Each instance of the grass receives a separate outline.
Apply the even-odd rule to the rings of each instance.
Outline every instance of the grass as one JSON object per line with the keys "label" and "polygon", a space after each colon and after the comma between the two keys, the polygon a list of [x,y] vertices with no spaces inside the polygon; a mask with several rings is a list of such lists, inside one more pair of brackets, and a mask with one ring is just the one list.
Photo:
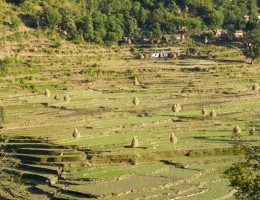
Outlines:
{"label": "grass", "polygon": [[[1,105],[5,108],[6,116],[3,134],[10,136],[23,136],[44,137],[55,143],[63,145],[77,145],[82,149],[90,149],[94,152],[101,151],[100,155],[93,152],[90,166],[71,167],[67,173],[68,180],[81,185],[69,186],[71,190],[104,195],[112,199],[131,199],[148,197],[155,199],[172,199],[182,197],[182,199],[214,199],[227,194],[230,190],[228,183],[221,175],[222,171],[240,158],[231,153],[227,155],[222,149],[233,148],[235,141],[231,139],[233,127],[237,124],[242,128],[241,140],[246,141],[250,140],[253,145],[259,145],[259,136],[248,136],[249,129],[254,125],[259,129],[259,96],[252,93],[251,86],[259,80],[259,64],[250,66],[234,61],[242,59],[235,48],[230,53],[227,49],[217,48],[213,51],[219,55],[217,60],[198,59],[152,60],[141,61],[133,59],[127,48],[119,50],[107,49],[94,46],[77,46],[69,43],[63,42],[57,53],[50,51],[53,41],[46,40],[44,50],[39,48],[38,54],[29,51],[30,47],[26,42],[22,40],[23,47],[18,53],[23,63],[28,63],[30,67],[22,65],[10,69],[11,76],[0,77],[1,89],[0,97]],[[200,111],[205,104],[209,112],[214,108],[219,115],[214,119],[209,118],[203,119]],[[134,135],[136,135],[142,148],[133,149],[128,147]],[[171,110],[171,106],[176,103],[181,103],[183,110],[175,115]],[[178,140],[175,150],[169,140],[170,132],[174,132]],[[181,163],[187,169],[177,168],[159,160],[164,160],[174,163]],[[82,135],[77,141],[71,136],[75,127]],[[50,89],[52,96],[48,99],[42,95],[46,87]],[[131,77],[138,74],[139,86],[134,86]],[[139,106],[133,106],[132,100],[135,95],[140,101]],[[66,103],[62,98],[68,93],[72,101]],[[58,102],[52,98],[56,92],[61,98]],[[183,156],[187,151],[191,151],[191,156]],[[8,49],[18,48],[10,43]],[[90,178],[92,182],[83,181],[82,178]],[[229,62],[220,62],[223,56]],[[33,84],[36,88],[32,94]],[[162,187],[170,183],[167,187]]]}

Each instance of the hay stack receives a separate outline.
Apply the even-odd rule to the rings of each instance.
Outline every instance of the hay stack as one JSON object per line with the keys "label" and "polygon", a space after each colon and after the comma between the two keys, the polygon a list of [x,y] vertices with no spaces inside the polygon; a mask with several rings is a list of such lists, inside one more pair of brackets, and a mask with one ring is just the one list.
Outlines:
{"label": "hay stack", "polygon": [[177,59],[177,54],[176,53],[172,53],[172,57],[173,59]]}
{"label": "hay stack", "polygon": [[177,138],[174,134],[173,131],[170,136],[170,142],[174,144],[174,146],[177,142]]}
{"label": "hay stack", "polygon": [[217,114],[214,109],[210,112],[210,116],[213,118],[214,118],[218,115]]}
{"label": "hay stack", "polygon": [[186,56],[190,56],[190,52],[189,49],[186,49]]}
{"label": "hay stack", "polygon": [[4,138],[4,142],[7,143],[9,142],[9,138]]}
{"label": "hay stack", "polygon": [[204,44],[207,45],[208,43],[209,42],[207,37],[205,37],[204,40]]}
{"label": "hay stack", "polygon": [[175,113],[179,112],[178,111],[178,107],[177,104],[174,104],[172,107],[172,111]]}
{"label": "hay stack", "polygon": [[80,138],[80,134],[78,130],[75,128],[72,134],[72,135],[75,139],[79,139]]}
{"label": "hay stack", "polygon": [[56,177],[50,178],[49,177],[46,181],[46,183],[47,183],[52,186],[53,185],[55,185],[58,181],[58,177],[54,176]]}
{"label": "hay stack", "polygon": [[133,102],[133,103],[136,107],[139,103],[139,99],[136,97],[134,97]]}
{"label": "hay stack", "polygon": [[181,108],[180,104],[175,104],[172,106],[172,110],[175,114],[176,113],[180,112],[182,108]]}
{"label": "hay stack", "polygon": [[137,137],[135,136],[134,136],[131,143],[131,147],[133,148],[137,148],[139,144],[138,143]]}
{"label": "hay stack", "polygon": [[135,76],[134,82],[134,86],[138,86],[139,84],[139,82]]}
{"label": "hay stack", "polygon": [[128,46],[130,46],[132,42],[130,38],[127,40]]}
{"label": "hay stack", "polygon": [[139,54],[138,57],[141,61],[142,60],[146,57],[142,54]]}
{"label": "hay stack", "polygon": [[204,104],[202,111],[202,115],[205,117],[208,113],[208,112],[206,108]]}
{"label": "hay stack", "polygon": [[253,128],[249,130],[249,135],[253,136],[254,134],[255,136],[256,131],[254,126]]}
{"label": "hay stack", "polygon": [[65,101],[70,101],[70,98],[68,94],[66,94],[64,98]]}
{"label": "hay stack", "polygon": [[252,86],[252,90],[256,92],[259,91],[260,87],[258,83],[257,83]]}
{"label": "hay stack", "polygon": [[180,104],[178,103],[177,102],[178,111],[179,113],[182,109],[182,108]]}
{"label": "hay stack", "polygon": [[48,99],[51,95],[50,91],[46,88],[44,94]]}
{"label": "hay stack", "polygon": [[56,93],[54,96],[54,98],[55,100],[59,100],[60,98],[58,94]]}
{"label": "hay stack", "polygon": [[237,125],[236,126],[233,130],[234,135],[237,136],[238,136],[238,135],[241,131],[240,127]]}

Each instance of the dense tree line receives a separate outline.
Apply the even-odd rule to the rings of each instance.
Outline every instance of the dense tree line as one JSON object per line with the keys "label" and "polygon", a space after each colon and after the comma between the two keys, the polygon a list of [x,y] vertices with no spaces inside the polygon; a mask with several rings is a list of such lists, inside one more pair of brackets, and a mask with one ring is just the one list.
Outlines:
{"label": "dense tree line", "polygon": [[[188,26],[191,33],[195,33],[210,29],[223,28],[227,29],[231,36],[235,30],[244,29],[253,29],[257,20],[257,7],[256,0],[160,0],[67,0],[41,0],[37,1],[29,0],[7,0],[7,2],[12,3],[29,14],[36,21],[36,25],[44,29],[56,29],[65,37],[72,40],[81,40],[98,43],[109,42],[117,42],[122,36],[139,35],[141,27],[150,30],[149,37],[154,38],[160,37],[164,34],[172,34],[177,32],[179,26]],[[244,18],[246,14],[251,19],[247,22]],[[43,9],[35,9],[40,7]]]}

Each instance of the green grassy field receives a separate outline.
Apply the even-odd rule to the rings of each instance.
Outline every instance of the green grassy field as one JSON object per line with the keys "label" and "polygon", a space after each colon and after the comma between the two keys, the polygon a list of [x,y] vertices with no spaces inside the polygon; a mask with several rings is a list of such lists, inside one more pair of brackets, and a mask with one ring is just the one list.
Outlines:
{"label": "green grassy field", "polygon": [[[260,96],[251,89],[254,83],[260,82],[259,64],[247,65],[236,48],[232,49],[224,49],[220,47],[214,47],[214,53],[219,56],[215,59],[207,59],[194,56],[186,59],[184,55],[179,59],[173,60],[169,59],[161,60],[136,60],[127,47],[118,47],[104,48],[96,46],[87,46],[65,43],[58,49],[54,49],[55,54],[49,54],[41,48],[36,52],[29,51],[30,47],[24,42],[25,49],[18,53],[19,59],[26,63],[10,69],[10,76],[0,77],[0,105],[4,107],[6,112],[6,119],[2,132],[5,137],[24,136],[45,139],[57,145],[70,146],[77,145],[79,150],[87,152],[89,165],[69,167],[66,173],[66,181],[60,181],[52,186],[39,186],[45,193],[56,188],[63,188],[61,194],[55,194],[59,197],[78,199],[90,198],[89,193],[95,197],[117,199],[233,199],[232,191],[227,180],[223,177],[222,172],[233,163],[243,158],[243,154],[238,155],[230,150],[237,142],[232,136],[232,130],[237,124],[242,130],[240,140],[246,141],[256,146],[260,145],[259,130]],[[213,109],[217,112],[217,117],[213,119],[209,116],[203,117],[201,113],[204,104],[209,112]],[[139,143],[139,148],[129,148],[133,136],[137,136]],[[168,140],[172,131],[178,139],[176,147]],[[181,104],[182,110],[178,113],[173,113],[171,109],[175,103]],[[82,136],[77,140],[72,137],[73,128],[77,128]],[[254,136],[249,136],[248,132],[254,125],[258,133]],[[51,97],[47,98],[43,95],[46,87],[51,91]],[[133,85],[134,76],[138,77],[140,83],[137,87]],[[133,105],[132,101],[135,96],[141,101],[137,106]],[[6,44],[14,52],[17,47],[14,43]],[[53,100],[54,93],[60,94],[61,100]],[[62,99],[67,93],[71,99],[68,103]],[[50,41],[46,41],[45,48],[51,48]],[[140,49],[140,51],[153,51],[153,49]],[[184,167],[180,167],[176,163],[180,163]],[[170,47],[174,50],[179,47]],[[37,193],[32,196],[37,198]]]}

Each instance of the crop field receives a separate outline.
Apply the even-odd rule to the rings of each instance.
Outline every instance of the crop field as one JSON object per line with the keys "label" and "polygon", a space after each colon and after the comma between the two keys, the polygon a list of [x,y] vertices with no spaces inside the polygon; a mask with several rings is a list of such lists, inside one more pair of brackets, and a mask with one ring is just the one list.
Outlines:
{"label": "crop field", "polygon": [[[243,159],[243,152],[233,147],[240,141],[244,141],[254,146],[260,146],[259,130],[260,108],[260,94],[252,90],[253,85],[260,82],[260,71],[259,64],[249,65],[236,47],[208,46],[202,45],[198,48],[202,55],[186,56],[183,52],[178,59],[135,59],[129,47],[104,47],[92,45],[76,45],[64,42],[59,48],[52,48],[52,40],[40,41],[33,37],[30,41],[19,43],[23,48],[19,52],[14,42],[6,42],[1,56],[16,55],[16,66],[8,70],[10,75],[0,77],[0,104],[5,110],[5,121],[1,132],[8,141],[0,143],[15,156],[23,161],[20,167],[14,172],[21,174],[28,188],[33,191],[32,198],[51,199],[91,199],[98,198],[121,199],[183,199],[188,200],[233,199],[234,190],[230,187],[227,179],[223,177],[223,171],[236,162]],[[162,51],[184,51],[183,47],[154,46],[149,47],[135,46],[136,50],[143,53]],[[233,137],[233,128],[237,125],[242,129],[239,139]],[[131,141],[135,135],[139,143],[138,148],[131,148]],[[180,112],[172,112],[173,104],[180,104],[182,108]],[[172,132],[178,138],[175,146],[169,139]],[[81,135],[78,139],[71,137],[75,127]],[[249,130],[254,126],[258,132],[253,136],[249,136]],[[209,113],[205,116],[200,113],[204,105]],[[51,92],[50,98],[44,95],[46,87]],[[213,118],[208,115],[214,109],[217,115]],[[134,105],[133,98],[138,97],[139,105]],[[215,56],[213,58],[207,54],[210,49]],[[68,94],[71,100],[65,101],[64,96]],[[60,167],[62,167],[63,177],[60,177]],[[136,78],[140,85],[133,85]],[[55,182],[47,185],[46,181],[51,182],[55,178]],[[55,100],[54,94],[58,94],[59,98]],[[30,44],[35,44],[36,48]]]}

